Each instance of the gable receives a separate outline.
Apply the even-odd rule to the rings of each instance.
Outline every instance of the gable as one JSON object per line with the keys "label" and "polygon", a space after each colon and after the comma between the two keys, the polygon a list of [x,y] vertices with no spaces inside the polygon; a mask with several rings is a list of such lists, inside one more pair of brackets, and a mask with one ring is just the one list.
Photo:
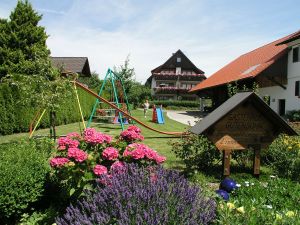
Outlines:
{"label": "gable", "polygon": [[[177,66],[178,67],[181,67],[182,70],[188,70],[193,71],[197,74],[204,74],[204,72],[195,66],[185,55],[181,50],[179,50],[171,56],[165,63],[156,68],[151,71],[153,73],[159,73],[164,70],[175,70]],[[180,62],[178,62],[177,58],[180,58]]]}

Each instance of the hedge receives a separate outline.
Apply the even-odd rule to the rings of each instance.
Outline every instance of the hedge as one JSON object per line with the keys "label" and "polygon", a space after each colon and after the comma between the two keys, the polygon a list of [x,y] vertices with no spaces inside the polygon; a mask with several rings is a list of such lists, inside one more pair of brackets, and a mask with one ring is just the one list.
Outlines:
{"label": "hedge", "polygon": [[154,105],[158,106],[162,105],[164,107],[168,107],[172,106],[180,107],[197,108],[199,108],[200,104],[199,101],[181,101],[159,100],[153,100],[155,101],[151,101],[150,104],[151,105],[156,104]]}
{"label": "hedge", "polygon": [[[19,92],[15,90],[5,83],[0,84],[0,135],[6,135],[19,132],[28,132],[30,124],[38,110],[38,106],[33,106],[25,102],[27,101],[22,101],[23,96],[19,94]],[[56,113],[56,125],[60,125],[65,124],[76,122],[81,120],[76,97],[75,94],[71,98],[65,99]],[[84,117],[87,119],[91,112],[93,105],[95,102],[95,98],[90,95],[82,90],[78,89],[78,93]],[[49,127],[49,111],[46,112],[40,124],[40,128],[45,128]],[[16,102],[24,102],[22,103],[18,103]]]}
{"label": "hedge", "polygon": [[22,140],[17,142],[0,145],[0,221],[10,218],[17,218],[36,202],[40,200],[44,193],[47,176],[50,171],[50,167],[48,161],[54,142],[48,139],[43,139],[39,140],[32,140],[28,141]]}

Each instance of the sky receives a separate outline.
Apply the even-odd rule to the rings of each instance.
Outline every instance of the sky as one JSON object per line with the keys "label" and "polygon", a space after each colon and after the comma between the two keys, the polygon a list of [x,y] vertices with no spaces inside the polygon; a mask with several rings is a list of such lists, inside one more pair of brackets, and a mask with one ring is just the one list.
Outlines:
{"label": "sky", "polygon": [[[300,0],[176,0],[50,0],[29,0],[36,11],[43,15],[40,25],[44,26],[49,37],[47,43],[52,56],[88,57],[91,69],[99,74],[100,78],[104,78],[107,69],[117,67],[124,64],[126,57],[130,58],[130,66],[135,69],[136,80],[144,83],[151,74],[151,70],[164,63],[173,54],[180,48],[188,58],[208,77],[239,56],[263,45],[300,30]],[[0,18],[8,18],[11,12],[15,7],[18,0],[0,0]]]}

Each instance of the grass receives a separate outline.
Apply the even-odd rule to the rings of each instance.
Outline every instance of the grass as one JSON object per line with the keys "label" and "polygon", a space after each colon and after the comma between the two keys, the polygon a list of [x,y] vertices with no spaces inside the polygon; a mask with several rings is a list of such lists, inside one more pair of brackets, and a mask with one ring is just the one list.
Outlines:
{"label": "grass", "polygon": [[[180,160],[176,158],[175,154],[171,150],[171,145],[168,143],[179,138],[169,135],[163,135],[147,129],[138,124],[134,124],[142,129],[142,134],[145,138],[144,143],[150,147],[156,150],[161,154],[167,157],[167,160],[165,164],[167,168],[179,169],[183,167],[183,165]],[[148,125],[156,129],[164,131],[177,131],[181,132],[188,128],[188,126],[175,121],[170,119],[165,115],[165,124],[156,124],[151,121],[152,115],[149,111],[145,119],[142,110],[133,110],[132,115],[141,121]],[[108,134],[112,136],[116,136],[120,134],[121,130],[121,126],[107,123],[103,124],[92,123],[91,126],[104,133]],[[70,132],[80,132],[80,127],[83,128],[82,124],[78,123],[72,123],[72,124],[57,126],[56,129],[58,136],[65,135]],[[26,133],[21,133],[17,134],[3,136],[0,136],[0,144],[18,140],[24,138],[28,138],[30,134]],[[36,136],[43,135],[41,136],[49,135],[49,129],[40,129],[33,134]],[[129,126],[126,124],[125,128]]]}

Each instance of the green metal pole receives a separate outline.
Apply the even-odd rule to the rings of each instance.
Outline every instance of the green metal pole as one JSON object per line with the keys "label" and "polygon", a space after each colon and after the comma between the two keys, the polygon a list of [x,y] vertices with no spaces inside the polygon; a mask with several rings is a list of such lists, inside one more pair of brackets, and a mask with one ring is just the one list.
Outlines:
{"label": "green metal pole", "polygon": [[[87,126],[87,128],[88,126],[89,128],[92,121],[92,117],[93,119],[98,103],[99,105],[99,101],[97,98],[96,101],[93,107],[92,112],[89,119]],[[109,68],[104,79],[103,83],[101,87],[98,95],[101,96],[103,90],[107,80],[108,75],[110,71],[110,70]]]}
{"label": "green metal pole", "polygon": [[[115,76],[114,76],[115,74],[109,69],[110,70],[110,74],[112,82],[113,90],[114,90],[115,100],[117,104],[117,106],[120,110],[119,100],[118,99],[116,88],[114,83],[115,81]],[[124,130],[124,126],[123,122],[122,115],[119,111],[118,113],[119,117],[122,131]]]}

